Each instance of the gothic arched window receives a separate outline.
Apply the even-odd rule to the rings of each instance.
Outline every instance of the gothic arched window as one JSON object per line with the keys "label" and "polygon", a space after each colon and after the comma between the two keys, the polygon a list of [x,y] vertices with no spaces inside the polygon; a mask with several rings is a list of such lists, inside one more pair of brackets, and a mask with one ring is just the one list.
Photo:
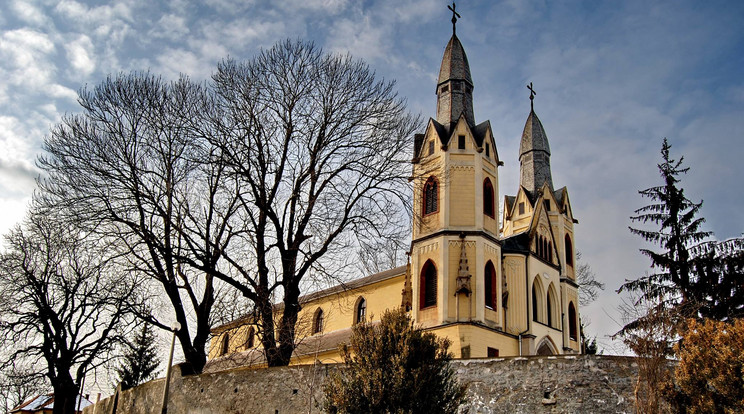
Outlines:
{"label": "gothic arched window", "polygon": [[425,308],[437,305],[437,272],[436,268],[431,260],[427,260],[423,267],[421,272],[419,289],[420,291],[420,308]]}
{"label": "gothic arched window", "polygon": [[245,349],[248,349],[253,348],[255,340],[255,329],[252,327],[250,327],[248,332],[246,341],[245,345]]}
{"label": "gothic arched window", "polygon": [[313,320],[313,326],[312,333],[314,334],[321,333],[323,329],[324,325],[324,313],[322,309],[318,308],[315,313]]}
{"label": "gothic arched window", "polygon": [[569,330],[569,336],[570,340],[577,341],[577,324],[576,311],[573,302],[570,302],[568,308]]}
{"label": "gothic arched window", "polygon": [[494,199],[494,191],[490,178],[485,178],[483,185],[483,210],[484,214],[492,218],[496,217],[495,216]]}
{"label": "gothic arched window", "polygon": [[566,265],[571,266],[573,266],[573,257],[572,244],[570,236],[567,234],[565,237],[565,252],[566,258],[565,256]]}
{"label": "gothic arched window", "polygon": [[547,303],[546,310],[547,316],[546,321],[548,326],[553,326],[553,308],[552,310],[553,302],[551,292],[549,291],[547,295]]}
{"label": "gothic arched window", "polygon": [[438,182],[433,176],[428,178],[423,188],[423,216],[430,214],[436,213],[438,210]]}
{"label": "gothic arched window", "polygon": [[491,309],[496,309],[497,298],[496,300],[497,290],[496,271],[490,259],[485,266],[485,287],[484,291],[485,295],[485,306]]}
{"label": "gothic arched window", "polygon": [[355,323],[365,322],[366,318],[366,314],[367,306],[366,300],[362,297],[360,297],[357,303],[357,305],[355,311],[355,319],[354,323],[357,324]]}
{"label": "gothic arched window", "polygon": [[533,321],[538,321],[539,312],[538,311],[538,301],[537,288],[536,283],[533,282],[532,291],[532,315]]}
{"label": "gothic arched window", "polygon": [[222,339],[221,348],[221,355],[225,355],[228,354],[229,350],[229,338],[230,336],[228,332],[225,332]]}

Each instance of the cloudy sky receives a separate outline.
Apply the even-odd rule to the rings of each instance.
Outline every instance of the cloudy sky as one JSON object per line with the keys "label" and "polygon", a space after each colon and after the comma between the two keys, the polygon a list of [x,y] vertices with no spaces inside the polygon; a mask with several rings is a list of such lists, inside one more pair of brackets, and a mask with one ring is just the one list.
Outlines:
{"label": "cloudy sky", "polygon": [[[500,169],[500,197],[516,193],[518,182],[518,142],[530,107],[526,84],[533,81],[537,93],[535,108],[548,134],[552,152],[552,168],[555,187],[567,186],[578,220],[576,245],[608,288],[594,305],[582,310],[583,318],[591,321],[588,330],[608,352],[616,347],[604,336],[617,330],[619,296],[613,292],[625,278],[637,277],[649,270],[649,262],[636,251],[643,243],[628,233],[629,216],[644,203],[636,191],[659,183],[657,165],[662,137],[670,138],[674,154],[683,155],[692,169],[682,182],[690,199],[705,201],[702,213],[719,240],[744,233],[743,187],[744,123],[744,1],[608,1],[462,0],[456,6],[462,16],[457,32],[468,54],[474,85],[476,123],[490,118],[504,167]],[[4,233],[22,218],[38,173],[34,164],[46,132],[64,113],[77,112],[76,93],[83,85],[95,85],[111,73],[148,70],[172,79],[183,73],[195,79],[206,79],[222,58],[248,59],[258,51],[286,38],[311,40],[331,52],[349,53],[368,62],[382,78],[397,80],[400,94],[407,98],[411,110],[427,117],[435,115],[435,85],[443,50],[451,34],[450,14],[444,0],[286,0],[274,2],[254,0],[160,1],[122,0],[103,5],[98,1],[7,0],[0,5],[0,230]]]}

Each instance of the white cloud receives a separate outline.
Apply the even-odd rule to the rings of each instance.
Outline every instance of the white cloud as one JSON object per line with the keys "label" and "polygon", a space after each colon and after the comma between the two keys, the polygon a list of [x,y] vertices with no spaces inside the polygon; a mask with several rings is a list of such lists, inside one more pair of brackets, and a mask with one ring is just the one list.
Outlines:
{"label": "white cloud", "polygon": [[22,85],[35,89],[48,83],[54,72],[54,67],[49,60],[55,49],[54,44],[46,34],[25,28],[4,32],[0,38],[0,61],[5,62],[0,68],[6,81],[14,85]]}
{"label": "white cloud", "polygon": [[48,19],[46,15],[33,4],[29,1],[20,0],[16,0],[12,2],[11,6],[17,17],[26,23],[38,26],[48,24]]}
{"label": "white cloud", "polygon": [[94,48],[92,41],[87,35],[79,35],[78,38],[66,44],[65,47],[70,65],[72,66],[74,79],[84,78],[92,73],[96,67]]}
{"label": "white cloud", "polygon": [[190,30],[186,23],[186,17],[173,14],[166,14],[161,17],[153,28],[149,32],[149,36],[156,38],[162,38],[174,41],[180,40],[185,36],[189,34]]}

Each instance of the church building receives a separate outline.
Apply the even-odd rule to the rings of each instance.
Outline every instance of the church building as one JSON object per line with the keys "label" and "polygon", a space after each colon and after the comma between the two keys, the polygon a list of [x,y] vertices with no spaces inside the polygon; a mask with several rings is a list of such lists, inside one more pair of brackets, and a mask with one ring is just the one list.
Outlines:
{"label": "church building", "polygon": [[[520,183],[515,195],[505,195],[499,227],[499,167],[503,165],[489,121],[476,122],[473,101],[474,86],[466,53],[456,34],[453,16],[453,34],[444,51],[436,87],[436,118],[430,118],[423,133],[415,135],[412,174],[414,215],[409,264],[307,295],[303,299],[297,330],[298,343],[293,364],[343,362],[337,347],[349,339],[353,324],[379,317],[387,308],[404,307],[418,326],[448,339],[455,358],[568,354],[580,352],[578,293],[575,270],[574,219],[566,187],[555,189],[552,181],[548,137],[532,105],[534,94],[529,85],[531,106],[521,137],[519,153]],[[247,317],[213,329],[207,371],[233,366],[262,363],[262,352],[255,328]]]}

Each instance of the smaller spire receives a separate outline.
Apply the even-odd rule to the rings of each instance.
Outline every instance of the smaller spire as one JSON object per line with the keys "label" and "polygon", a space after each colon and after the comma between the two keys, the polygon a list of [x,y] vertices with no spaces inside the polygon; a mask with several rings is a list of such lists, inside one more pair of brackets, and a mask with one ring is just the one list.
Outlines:
{"label": "smaller spire", "polygon": [[534,98],[536,94],[535,90],[533,88],[533,84],[531,81],[528,86],[527,84],[527,87],[530,91],[531,111],[534,111]]}
{"label": "smaller spire", "polygon": [[451,21],[452,21],[453,29],[453,35],[456,35],[456,23],[458,18],[461,18],[460,14],[456,12],[456,5],[454,1],[453,0],[452,6],[447,6],[449,10],[451,10],[453,14]]}

